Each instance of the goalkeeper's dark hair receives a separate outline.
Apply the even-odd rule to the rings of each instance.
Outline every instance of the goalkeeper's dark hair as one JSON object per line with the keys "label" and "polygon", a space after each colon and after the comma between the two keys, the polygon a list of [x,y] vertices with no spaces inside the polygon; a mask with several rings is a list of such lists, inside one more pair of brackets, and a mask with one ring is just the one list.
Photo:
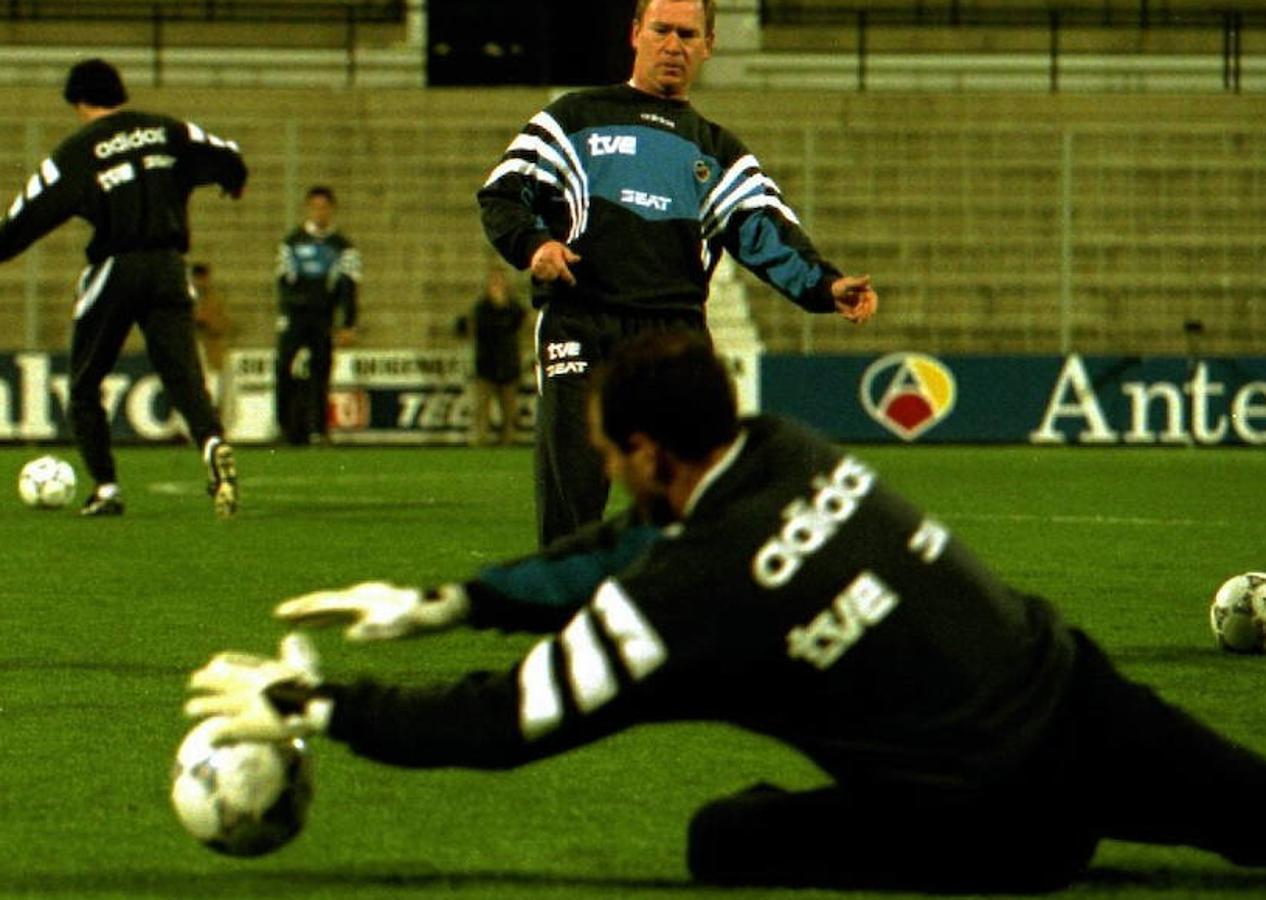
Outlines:
{"label": "goalkeeper's dark hair", "polygon": [[590,395],[598,399],[605,436],[624,451],[629,451],[631,435],[641,432],[682,460],[699,462],[715,449],[731,442],[738,433],[738,412],[733,384],[725,364],[717,357],[706,332],[691,330],[645,332],[618,346],[607,363],[595,373]]}

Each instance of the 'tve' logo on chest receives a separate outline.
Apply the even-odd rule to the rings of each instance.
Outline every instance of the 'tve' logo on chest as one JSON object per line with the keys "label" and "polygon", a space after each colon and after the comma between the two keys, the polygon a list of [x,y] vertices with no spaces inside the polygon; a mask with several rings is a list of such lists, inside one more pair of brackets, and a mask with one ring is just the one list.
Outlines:
{"label": "'tve' logo on chest", "polygon": [[587,142],[591,156],[600,156],[616,154],[634,156],[637,152],[637,138],[632,135],[605,135],[597,133],[590,135]]}

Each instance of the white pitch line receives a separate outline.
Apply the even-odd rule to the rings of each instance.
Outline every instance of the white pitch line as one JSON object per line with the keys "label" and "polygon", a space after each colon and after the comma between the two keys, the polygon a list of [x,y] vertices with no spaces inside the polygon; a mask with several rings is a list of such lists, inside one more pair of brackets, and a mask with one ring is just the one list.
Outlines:
{"label": "white pitch line", "polygon": [[[367,474],[343,474],[330,479],[320,479],[298,476],[251,477],[248,484],[253,491],[260,486],[266,489],[281,488],[298,488],[329,484],[348,485],[358,484],[362,485],[373,484],[396,485],[400,480],[395,476]],[[145,486],[150,493],[170,496],[184,496],[202,493],[206,491],[205,482],[195,480],[152,481]]]}
{"label": "white pitch line", "polygon": [[1046,524],[1157,527],[1226,527],[1234,524],[1228,520],[1216,519],[1197,519],[1181,517],[1167,518],[1140,516],[1084,515],[1066,515],[1062,514],[1048,515],[1014,513],[942,513],[943,518],[949,520],[1019,522],[1033,522]]}
{"label": "white pitch line", "polygon": [[[1150,527],[1228,527],[1236,523],[1222,519],[1197,519],[1185,517],[1167,517],[1057,514],[1051,515],[1024,513],[985,513],[963,512],[936,514],[948,520],[991,522],[1030,523],[1082,526],[1088,525]],[[252,478],[250,482],[252,490],[263,486],[270,500],[316,500],[318,496],[311,494],[274,493],[266,489],[332,483],[328,480],[311,479],[300,476]],[[160,481],[151,483],[146,487],[153,493],[171,496],[186,496],[205,492],[205,483],[194,481]],[[396,483],[397,478],[367,474],[345,474],[332,480],[338,484]]]}

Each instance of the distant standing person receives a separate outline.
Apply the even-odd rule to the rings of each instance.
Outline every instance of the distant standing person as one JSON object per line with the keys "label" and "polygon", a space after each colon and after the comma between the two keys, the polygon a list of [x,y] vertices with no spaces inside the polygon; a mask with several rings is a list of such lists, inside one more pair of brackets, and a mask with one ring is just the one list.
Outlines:
{"label": "distant standing person", "polygon": [[304,201],[304,221],[284,238],[278,250],[277,277],[279,307],[276,373],[276,415],[283,437],[290,444],[303,445],[328,438],[327,411],[333,348],[348,346],[354,338],[362,267],[359,251],[335,223],[336,200],[332,188],[320,185],[309,188]]}
{"label": "distant standing person", "polygon": [[190,287],[196,304],[195,313],[195,329],[203,356],[204,367],[222,378],[226,360],[231,330],[231,321],[223,294],[213,279],[210,264],[199,261],[190,267]]}
{"label": "distant standing person", "polygon": [[10,259],[74,216],[86,220],[93,228],[74,308],[70,355],[69,420],[78,447],[95,487],[81,511],[86,516],[116,516],[125,512],[111,446],[110,425],[101,400],[100,385],[113,368],[134,324],[141,328],[150,360],[169,398],[184,419],[206,465],[215,512],[223,518],[235,514],[238,502],[236,462],[209,396],[196,347],[194,309],[184,257],[189,247],[187,199],[195,187],[217,183],[229,197],[240,197],[248,174],[237,145],[211,134],[194,124],[167,116],[123,109],[129,97],[117,68],[102,59],[88,59],[71,67],[62,93],[83,125],[45,158],[0,221],[0,260]]}
{"label": "distant standing person", "polygon": [[494,398],[500,414],[500,444],[513,444],[517,419],[519,385],[523,367],[520,349],[520,334],[526,315],[523,305],[512,295],[507,277],[501,269],[493,268],[489,272],[484,294],[476,304],[472,313],[475,350],[475,376],[474,443],[481,444],[489,441],[491,414]]}

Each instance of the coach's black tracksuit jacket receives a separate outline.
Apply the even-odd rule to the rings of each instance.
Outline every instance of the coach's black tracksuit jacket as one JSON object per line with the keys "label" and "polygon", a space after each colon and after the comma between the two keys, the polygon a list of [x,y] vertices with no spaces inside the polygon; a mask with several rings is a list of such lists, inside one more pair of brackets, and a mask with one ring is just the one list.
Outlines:
{"label": "coach's black tracksuit jacket", "polygon": [[572,269],[578,282],[575,288],[558,282],[537,286],[534,304],[538,307],[551,300],[568,300],[588,306],[644,310],[700,309],[708,294],[708,282],[723,247],[749,269],[806,309],[819,312],[834,309],[828,286],[841,273],[821,258],[773,181],[762,170],[758,161],[732,133],[700,116],[689,103],[654,97],[625,84],[568,93],[535,115],[512,142],[478,194],[485,234],[509,263],[526,269],[536,248],[549,239],[561,240],[583,258]]}

